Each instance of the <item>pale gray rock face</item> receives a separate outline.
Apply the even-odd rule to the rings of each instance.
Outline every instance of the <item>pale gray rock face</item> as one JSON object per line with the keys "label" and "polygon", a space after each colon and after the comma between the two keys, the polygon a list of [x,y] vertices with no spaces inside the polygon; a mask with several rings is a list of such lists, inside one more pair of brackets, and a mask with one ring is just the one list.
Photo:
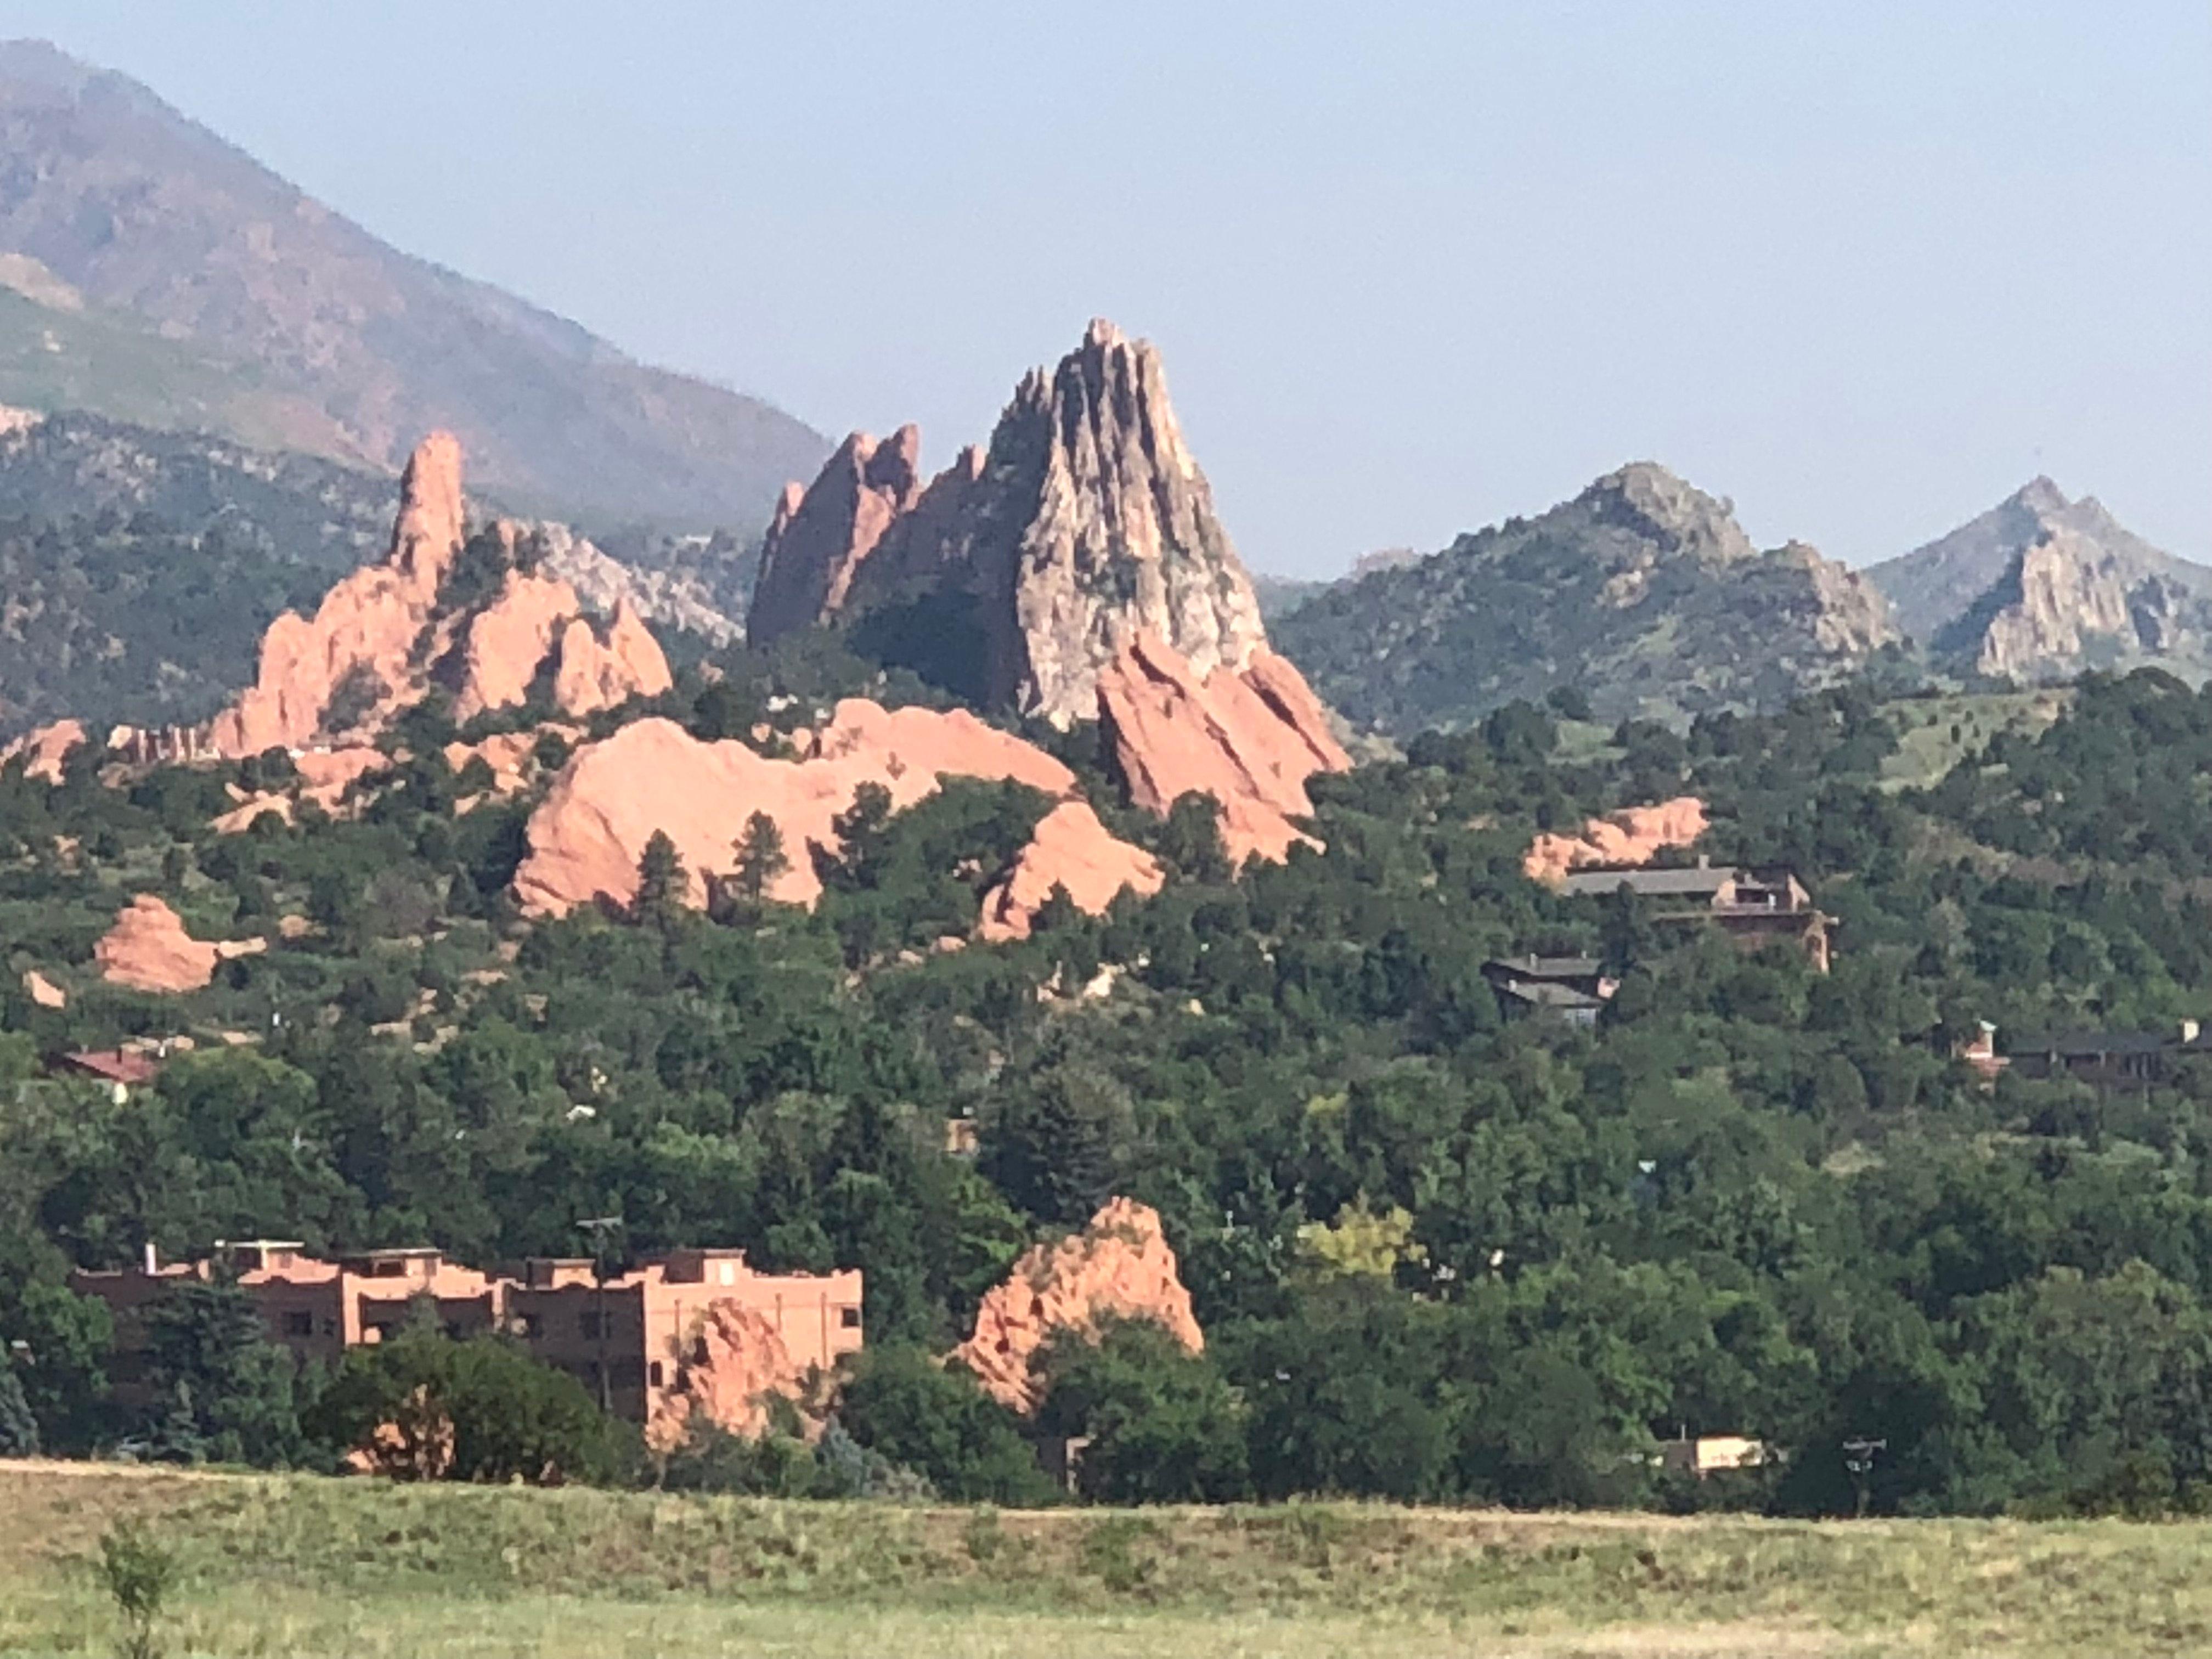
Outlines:
{"label": "pale gray rock face", "polygon": [[714,605],[703,585],[692,576],[669,572],[639,569],[617,560],[564,525],[544,522],[526,527],[530,563],[547,574],[567,580],[590,611],[599,616],[609,616],[623,601],[643,620],[698,634],[720,647],[743,637],[742,625]]}
{"label": "pale gray rock face", "polygon": [[1092,323],[1081,347],[1062,361],[1049,381],[1035,374],[1023,382],[992,446],[1030,461],[1003,481],[1014,507],[1030,506],[1012,556],[1017,641],[1024,659],[1014,665],[1013,700],[1020,709],[1063,726],[1093,711],[1097,678],[1131,629],[1148,631],[1170,644],[1201,677],[1224,666],[1240,670],[1267,640],[1254,587],[1213,508],[1209,485],[1184,441],[1170,402],[1158,354],[1148,343],[1130,341],[1103,320]]}
{"label": "pale gray rock face", "polygon": [[2039,477],[1985,514],[1916,551],[1872,568],[1867,575],[1891,595],[1905,623],[1939,661],[1983,675],[2030,680],[2064,678],[2092,667],[2123,668],[2152,661],[2193,675],[2212,669],[2212,570],[2175,558],[2128,532],[2094,497],[2070,502],[2049,479]]}
{"label": "pale gray rock face", "polygon": [[1126,637],[1146,630],[1174,647],[1200,673],[1244,667],[1267,641],[1258,599],[1178,428],[1157,350],[1099,320],[1052,372],[1035,371],[1022,380],[984,451],[969,451],[917,494],[912,487],[910,428],[899,435],[906,465],[878,478],[874,443],[856,434],[808,490],[787,498],[771,532],[750,632],[758,643],[823,620],[846,623],[872,650],[922,668],[986,701],[1064,726],[1095,714],[1097,680]]}

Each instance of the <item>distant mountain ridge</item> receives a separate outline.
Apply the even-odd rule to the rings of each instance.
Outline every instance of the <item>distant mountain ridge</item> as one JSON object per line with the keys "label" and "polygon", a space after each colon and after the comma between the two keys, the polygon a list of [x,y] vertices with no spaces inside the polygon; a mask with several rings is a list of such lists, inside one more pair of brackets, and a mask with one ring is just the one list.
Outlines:
{"label": "distant mountain ridge", "polygon": [[1931,543],[1869,568],[1864,575],[1888,595],[1904,626],[1926,647],[1932,665],[1957,672],[2037,680],[2069,678],[2088,668],[2124,668],[2153,662],[2197,678],[2212,672],[2212,570],[2165,552],[2126,529],[2094,496],[2070,501],[2051,479],[2039,477],[1994,507]]}
{"label": "distant mountain ridge", "polygon": [[1425,559],[1372,568],[1308,599],[1278,620],[1279,644],[1325,699],[1357,725],[1391,735],[1466,723],[1515,698],[1540,699],[1557,687],[1581,690],[1602,719],[1648,718],[1678,723],[1711,708],[1766,708],[1856,672],[1901,638],[1881,594],[1856,574],[1800,542],[1762,552],[1738,526],[1730,507],[1653,463],[1620,468],[1548,513],[1470,534]]}
{"label": "distant mountain ridge", "polygon": [[207,428],[265,447],[306,450],[393,470],[423,430],[446,426],[461,434],[485,489],[526,510],[606,523],[621,519],[757,529],[786,477],[813,471],[830,447],[819,434],[758,399],[635,362],[575,324],[394,249],[311,198],[128,78],[81,64],[42,42],[0,43],[0,404],[85,408],[151,425]]}

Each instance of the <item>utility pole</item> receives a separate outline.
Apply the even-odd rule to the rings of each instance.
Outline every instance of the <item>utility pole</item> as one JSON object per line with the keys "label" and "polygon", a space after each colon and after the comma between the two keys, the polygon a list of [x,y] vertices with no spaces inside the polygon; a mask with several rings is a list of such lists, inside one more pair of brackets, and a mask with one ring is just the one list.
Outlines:
{"label": "utility pole", "polygon": [[604,1414],[611,1412],[611,1385],[608,1356],[608,1317],[606,1295],[609,1237],[623,1227],[623,1218],[618,1215],[584,1219],[576,1224],[577,1229],[592,1239],[595,1286],[594,1326],[596,1335],[599,1404]]}
{"label": "utility pole", "polygon": [[1869,1505],[1869,1480],[1878,1455],[1887,1449],[1887,1439],[1854,1437],[1842,1442],[1845,1467],[1852,1478],[1856,1494],[1856,1516],[1863,1519]]}

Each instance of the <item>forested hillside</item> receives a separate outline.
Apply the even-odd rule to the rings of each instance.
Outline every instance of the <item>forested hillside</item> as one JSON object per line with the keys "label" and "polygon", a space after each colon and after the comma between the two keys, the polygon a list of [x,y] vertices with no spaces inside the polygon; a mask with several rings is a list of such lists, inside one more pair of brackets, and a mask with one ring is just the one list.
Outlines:
{"label": "forested hillside", "polygon": [[[854,817],[816,911],[727,898],[710,918],[668,904],[663,870],[631,913],[524,923],[508,897],[528,798],[453,809],[485,780],[449,772],[430,738],[362,816],[210,834],[244,767],[159,771],[111,788],[79,764],[60,786],[1,778],[0,1335],[38,1354],[16,1420],[64,1449],[136,1434],[313,1461],[312,1377],[280,1391],[248,1365],[147,1425],[104,1406],[104,1316],[60,1288],[64,1268],[263,1236],[326,1248],[428,1241],[471,1259],[575,1251],[577,1218],[620,1213],[628,1249],[734,1243],[765,1267],[866,1269],[867,1349],[841,1397],[839,1435],[950,1498],[1039,1496],[1004,1409],[925,1358],[950,1347],[1018,1251],[1122,1193],[1160,1209],[1209,1341],[1194,1358],[1133,1327],[1057,1357],[1046,1421],[1091,1437],[1086,1491],[1138,1500],[1329,1492],[1529,1504],[1742,1502],[1791,1510],[1850,1508],[1842,1440],[1883,1438],[1868,1499],[1884,1510],[2193,1507],[2212,1490],[2212,1067],[2188,1051],[2160,1079],[2118,1089],[1978,1073],[1953,1055],[1979,1029],[2167,1031],[2212,1003],[2211,698],[2148,672],[2087,683],[2047,732],[1995,738],[1924,793],[1883,781],[1886,763],[1931,707],[1839,688],[1772,715],[1568,730],[1526,702],[1314,788],[1317,848],[1231,873],[1204,809],[1156,821],[1120,810],[1083,729],[1054,741],[1114,829],[1158,853],[1174,878],[1097,920],[1053,904],[1027,942],[944,951],[1046,805],[1018,787],[957,784],[893,818]],[[1713,859],[1789,865],[1838,920],[1834,971],[1654,926],[1637,902],[1560,896],[1521,874],[1531,834],[1685,792],[1710,803]],[[133,892],[165,895],[201,937],[270,939],[184,998],[124,993],[86,971],[94,941]],[[706,736],[738,732],[867,676],[816,641],[805,659],[730,652],[663,706]],[[1482,962],[1526,951],[1592,953],[1622,981],[1595,1027],[1502,1017]],[[43,1074],[42,1058],[136,1033],[195,1039],[131,1097]],[[1683,1429],[1760,1437],[1788,1461],[1691,1487],[1652,1467],[1654,1438]],[[806,1452],[724,1475],[791,1487]],[[29,969],[67,991],[58,1009],[17,988]],[[977,1126],[973,1158],[949,1150],[948,1118]]]}
{"label": "forested hillside", "polygon": [[1579,690],[1605,720],[1652,719],[1683,726],[1698,714],[1730,709],[1773,712],[1795,696],[1854,677],[1896,655],[1902,641],[1879,591],[1802,543],[1759,550],[1735,520],[1732,507],[1652,463],[1635,463],[1599,479],[1569,502],[1465,536],[1427,558],[1374,562],[1280,616],[1275,639],[1323,696],[1357,726],[1403,739],[1427,728],[1465,726],[1514,699],[1540,700],[1556,690]]}

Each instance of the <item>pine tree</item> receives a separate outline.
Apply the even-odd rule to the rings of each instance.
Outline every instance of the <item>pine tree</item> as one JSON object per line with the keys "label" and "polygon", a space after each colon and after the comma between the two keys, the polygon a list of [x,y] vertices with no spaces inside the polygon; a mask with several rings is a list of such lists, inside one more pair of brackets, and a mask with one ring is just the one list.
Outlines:
{"label": "pine tree", "polygon": [[637,922],[668,928],[680,919],[684,910],[689,882],[683,860],[672,838],[664,831],[656,830],[646,845],[639,860],[637,891],[631,908]]}
{"label": "pine tree", "polygon": [[792,868],[780,824],[768,813],[757,810],[749,817],[735,845],[736,859],[734,878],[738,890],[752,905],[758,906],[775,883]]}
{"label": "pine tree", "polygon": [[0,1353],[0,1458],[35,1456],[40,1449],[40,1429],[19,1378],[4,1353]]}

